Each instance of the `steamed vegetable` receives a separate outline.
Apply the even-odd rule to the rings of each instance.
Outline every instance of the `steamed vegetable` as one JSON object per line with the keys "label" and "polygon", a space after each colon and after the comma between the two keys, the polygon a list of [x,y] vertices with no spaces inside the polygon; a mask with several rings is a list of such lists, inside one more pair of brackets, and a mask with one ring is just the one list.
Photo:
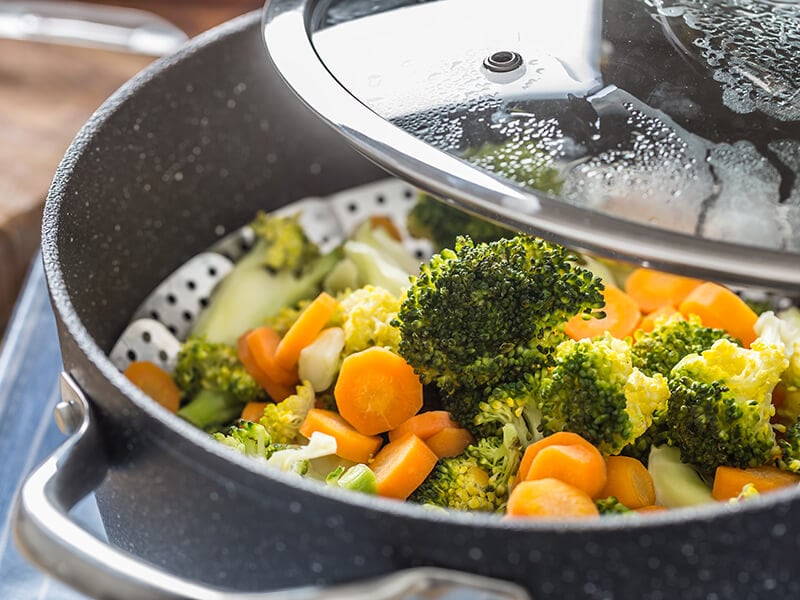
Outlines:
{"label": "steamed vegetable", "polygon": [[340,250],[322,256],[317,246],[308,239],[297,218],[272,216],[261,213],[251,225],[257,237],[255,245],[236,265],[215,290],[206,309],[201,312],[194,327],[193,335],[206,337],[210,341],[233,345],[242,333],[260,325],[269,317],[305,298],[313,297],[319,291],[323,278],[341,258]]}
{"label": "steamed vegetable", "polygon": [[[414,502],[431,509],[494,512],[517,518],[570,518],[642,513],[717,501],[742,501],[800,480],[800,310],[755,313],[740,296],[717,284],[641,269],[617,269],[541,240],[508,232],[469,217],[450,221],[448,206],[422,200],[408,219],[416,233],[453,241],[419,268],[385,218],[364,223],[335,252],[323,258],[293,218],[261,216],[252,224],[259,240],[216,291],[198,334],[185,341],[171,378],[152,364],[130,367],[128,377],[166,406],[178,407],[178,415],[213,433],[218,441],[271,467],[325,482],[331,486]],[[454,236],[470,231],[475,238]]]}

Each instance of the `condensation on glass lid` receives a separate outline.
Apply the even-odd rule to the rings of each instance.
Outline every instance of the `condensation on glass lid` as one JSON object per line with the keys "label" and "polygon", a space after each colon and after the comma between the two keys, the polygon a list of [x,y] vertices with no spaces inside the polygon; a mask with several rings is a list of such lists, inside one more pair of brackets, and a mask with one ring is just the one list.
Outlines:
{"label": "condensation on glass lid", "polygon": [[[431,145],[528,188],[589,210],[703,238],[800,253],[800,3],[774,0],[564,0],[556,3],[522,0],[348,1],[333,2],[312,41],[322,61],[345,88],[374,111]],[[487,68],[487,57],[519,55],[519,67],[498,74]]]}

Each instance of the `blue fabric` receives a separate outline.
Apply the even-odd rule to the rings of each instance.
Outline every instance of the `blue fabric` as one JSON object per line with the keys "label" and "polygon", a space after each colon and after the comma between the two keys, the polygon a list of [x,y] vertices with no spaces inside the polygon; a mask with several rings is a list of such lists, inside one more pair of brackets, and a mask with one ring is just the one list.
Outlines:
{"label": "blue fabric", "polygon": [[[25,476],[65,439],[54,423],[52,411],[59,398],[58,376],[62,367],[54,319],[47,294],[41,260],[38,256],[32,265],[0,351],[0,516],[0,598],[11,600],[77,600],[85,597],[44,575],[22,557],[15,546],[11,529],[11,510],[15,496]],[[102,537],[102,529],[94,498],[86,498],[73,512],[74,519]]]}

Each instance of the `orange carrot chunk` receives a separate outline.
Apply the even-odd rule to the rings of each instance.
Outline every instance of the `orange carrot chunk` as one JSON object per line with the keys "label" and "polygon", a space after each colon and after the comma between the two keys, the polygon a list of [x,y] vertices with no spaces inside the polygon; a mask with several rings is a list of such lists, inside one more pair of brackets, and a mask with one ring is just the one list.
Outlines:
{"label": "orange carrot chunk", "polygon": [[423,482],[432,471],[438,459],[435,453],[420,438],[412,433],[400,439],[389,443],[380,450],[370,466],[376,476],[379,495],[404,500]]}
{"label": "orange carrot chunk", "polygon": [[[294,387],[290,384],[281,383],[276,381],[262,369],[256,361],[250,349],[250,342],[255,339],[254,333],[259,331],[261,327],[240,337],[237,342],[237,347],[238,355],[246,370],[267,393],[271,399],[277,402],[281,401],[294,393]],[[271,335],[267,333],[267,338]]]}
{"label": "orange carrot chunk", "polygon": [[391,441],[401,438],[410,433],[413,433],[422,439],[426,440],[435,434],[448,427],[452,428],[460,426],[451,418],[449,411],[439,410],[437,411],[429,411],[417,414],[390,430],[388,434]]}
{"label": "orange carrot chunk", "polygon": [[393,429],[416,414],[422,406],[422,385],[411,367],[402,357],[383,347],[372,347],[363,351],[350,355],[343,361],[334,390],[334,397],[340,414],[360,432],[366,435],[376,435]]}
{"label": "orange carrot chunk", "polygon": [[125,369],[124,374],[133,384],[165,408],[172,412],[177,412],[180,404],[181,392],[169,374],[157,365],[148,361],[134,361]]}
{"label": "orange carrot chunk", "polygon": [[738,496],[746,484],[752,484],[759,493],[765,493],[788,486],[800,484],[800,475],[784,471],[772,466],[753,467],[742,469],[726,466],[719,466],[716,471],[712,491],[713,498],[717,500],[727,500]]}
{"label": "orange carrot chunk", "polygon": [[463,428],[459,427],[447,427],[436,433],[424,441],[439,458],[455,457],[463,453],[466,448],[475,441],[470,432]]}
{"label": "orange carrot chunk", "polygon": [[649,313],[665,305],[678,305],[685,299],[688,294],[703,282],[700,280],[639,267],[632,272],[625,281],[625,291],[638,305],[643,312]]}
{"label": "orange carrot chunk", "polygon": [[530,481],[524,481],[515,486],[510,495],[507,504],[507,516],[514,517],[575,518],[599,517],[599,512],[592,498],[584,491],[558,479],[552,478],[547,478]]}
{"label": "orange carrot chunk", "polygon": [[244,420],[254,422],[258,422],[264,414],[264,410],[267,406],[267,402],[248,402],[243,409],[240,416]]}
{"label": "orange carrot chunk", "polygon": [[645,506],[635,509],[635,511],[640,513],[647,512],[656,512],[668,510],[665,506],[652,504],[652,505]]}
{"label": "orange carrot chunk", "polygon": [[366,463],[373,457],[380,447],[383,441],[380,436],[369,436],[361,434],[357,431],[339,415],[335,412],[316,408],[311,408],[298,431],[304,436],[310,438],[312,433],[318,431],[329,435],[335,438],[337,443],[336,456],[359,463]]}
{"label": "orange carrot chunk", "polygon": [[571,432],[557,432],[546,437],[528,446],[523,455],[518,471],[516,482],[526,480],[531,466],[537,454],[544,448],[555,445],[567,446],[572,445],[583,445],[591,448],[595,448],[592,444],[579,435]]}
{"label": "orange carrot chunk", "polygon": [[603,309],[606,315],[604,318],[591,318],[585,319],[580,314],[573,317],[565,324],[565,332],[571,338],[577,340],[587,338],[593,338],[607,331],[614,337],[621,339],[631,335],[638,325],[641,318],[641,313],[637,304],[632,298],[620,289],[610,285],[606,285],[603,295],[605,300],[605,305]]}
{"label": "orange carrot chunk", "polygon": [[638,460],[625,456],[610,456],[606,459],[606,484],[597,497],[605,498],[611,496],[616,497],[622,504],[631,509],[638,509],[655,503],[655,490],[652,478],[646,467]]}
{"label": "orange carrot chunk", "polygon": [[296,368],[302,349],[312,343],[317,336],[323,329],[338,308],[337,300],[323,291],[302,311],[297,319],[290,327],[279,343],[275,352],[275,363],[287,370],[292,370]]}
{"label": "orange carrot chunk", "polygon": [[758,316],[740,297],[730,290],[720,285],[710,282],[706,282],[694,289],[679,306],[680,312],[685,316],[695,314],[699,316],[704,326],[722,329],[734,337],[738,338],[747,348],[756,338],[754,326]]}
{"label": "orange carrot chunk", "polygon": [[276,362],[276,351],[281,340],[279,334],[273,329],[269,327],[258,327],[246,333],[244,339],[250,354],[260,370],[270,379],[277,383],[290,386],[298,382],[297,368],[285,369]]}
{"label": "orange carrot chunk", "polygon": [[655,327],[656,321],[661,318],[676,315],[674,318],[679,318],[680,314],[677,308],[672,305],[664,305],[642,317],[639,325],[639,329],[645,332],[651,332]]}
{"label": "orange carrot chunk", "polygon": [[593,498],[598,497],[606,482],[606,468],[605,461],[601,453],[594,447],[589,448],[583,445],[552,445],[540,450],[533,460],[527,474],[526,481],[554,478],[569,484],[583,491]]}

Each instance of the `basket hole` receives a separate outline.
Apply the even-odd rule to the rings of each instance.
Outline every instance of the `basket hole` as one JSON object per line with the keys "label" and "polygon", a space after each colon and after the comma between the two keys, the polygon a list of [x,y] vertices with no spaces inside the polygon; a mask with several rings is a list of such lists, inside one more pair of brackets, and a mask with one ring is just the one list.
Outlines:
{"label": "basket hole", "polygon": [[172,305],[176,304],[177,300],[176,296],[173,294],[168,294],[166,297],[168,304]]}
{"label": "basket hole", "polygon": [[141,339],[142,337],[143,342],[147,343],[151,343],[150,342],[152,338],[150,333],[146,331],[145,330],[142,334]]}
{"label": "basket hole", "polygon": [[136,361],[137,359],[137,354],[134,350],[130,350],[129,349],[126,355],[127,357],[130,361]]}
{"label": "basket hole", "polygon": [[213,277],[217,277],[216,276],[218,272],[216,268],[214,267],[209,267],[207,271],[209,276]]}
{"label": "basket hole", "polygon": [[208,298],[204,297],[202,298],[200,298],[198,302],[199,302],[200,306],[204,308],[208,306],[209,301]]}
{"label": "basket hole", "polygon": [[167,351],[161,350],[158,352],[158,356],[159,360],[163,363],[166,363],[168,359],[168,356],[166,352]]}
{"label": "basket hole", "polygon": [[386,200],[386,199],[384,195],[378,195],[375,199],[377,203],[377,204],[381,205],[385,204]]}
{"label": "basket hole", "polygon": [[160,316],[158,312],[154,310],[155,311],[151,311],[150,314],[151,318],[155,320],[160,320]]}
{"label": "basket hole", "polygon": [[241,250],[241,251],[245,252],[249,250],[250,249],[250,245],[247,240],[243,239],[242,238],[239,242],[239,246]]}
{"label": "basket hole", "polygon": [[358,209],[358,205],[354,202],[352,202],[347,205],[347,210],[352,213],[356,213]]}
{"label": "basket hole", "polygon": [[415,257],[420,260],[424,258],[425,254],[422,250],[418,249],[414,252]]}
{"label": "basket hole", "polygon": [[184,311],[182,314],[183,319],[186,321],[191,321],[193,317],[192,313],[191,313],[188,311]]}
{"label": "basket hole", "polygon": [[403,195],[406,200],[410,200],[413,196],[413,191],[410,189],[406,189],[405,191],[404,189]]}
{"label": "basket hole", "polygon": [[196,288],[196,283],[192,280],[188,280],[186,283],[186,287],[190,290],[195,290]]}
{"label": "basket hole", "polygon": [[177,329],[174,325],[170,325],[169,324],[168,329],[172,335],[177,335]]}

